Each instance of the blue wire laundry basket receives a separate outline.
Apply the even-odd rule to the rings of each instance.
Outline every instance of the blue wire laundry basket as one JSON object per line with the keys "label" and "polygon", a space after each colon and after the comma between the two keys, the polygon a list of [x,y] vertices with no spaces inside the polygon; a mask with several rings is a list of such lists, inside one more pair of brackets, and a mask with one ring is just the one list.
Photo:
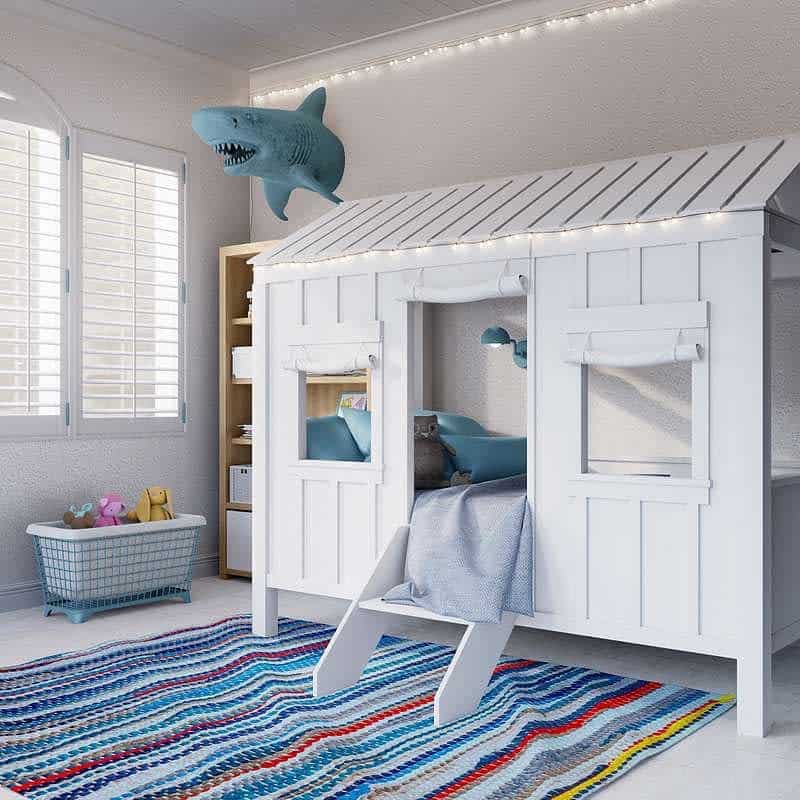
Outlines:
{"label": "blue wire laundry basket", "polygon": [[180,513],[175,519],[145,523],[126,523],[118,526],[73,530],[58,522],[29,524],[27,531],[33,538],[37,568],[42,587],[45,617],[56,611],[65,613],[72,623],[81,623],[98,611],[142,604],[173,597],[190,603],[191,586],[200,530],[206,523],[205,517]]}

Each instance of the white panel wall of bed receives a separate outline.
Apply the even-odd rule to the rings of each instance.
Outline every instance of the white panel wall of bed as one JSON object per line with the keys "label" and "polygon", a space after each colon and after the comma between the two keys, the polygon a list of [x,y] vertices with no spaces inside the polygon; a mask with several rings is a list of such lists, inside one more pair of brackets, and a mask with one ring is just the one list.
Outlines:
{"label": "white panel wall of bed", "polygon": [[[529,371],[531,381],[529,417],[532,456],[529,468],[536,505],[536,619],[528,624],[732,656],[736,619],[728,611],[739,588],[732,576],[736,557],[730,531],[747,525],[735,498],[759,485],[760,462],[754,458],[750,475],[740,459],[723,457],[725,448],[757,450],[740,422],[749,412],[720,390],[710,414],[709,365],[713,361],[714,384],[724,388],[747,376],[761,344],[760,317],[742,318],[736,309],[759,293],[761,239],[679,243],[606,250],[596,235],[591,249],[514,260],[514,271],[532,274],[528,330],[536,332]],[[382,441],[404,428],[407,391],[415,392],[413,368],[408,373],[404,353],[415,330],[413,306],[396,300],[417,274],[417,269],[307,278],[269,283],[269,344],[273,352],[268,383],[275,491],[270,504],[270,586],[351,598],[357,593],[391,532],[406,517],[408,496],[406,452],[392,446],[381,457]],[[677,330],[703,344],[704,358],[693,367],[693,476],[683,479],[585,474],[585,418],[581,367],[564,361],[566,346],[584,336],[565,330],[580,327],[583,313],[590,328],[610,327],[621,306],[640,309],[642,314],[620,323],[627,329],[640,325],[645,330],[619,338],[616,347],[638,349],[659,338],[669,345]],[[372,375],[375,437],[372,462],[316,462],[299,460],[298,441],[301,384],[296,373],[283,368],[280,353],[290,352],[296,342],[330,341],[331,337],[357,338],[371,320],[383,352]],[[425,270],[426,285],[453,286],[494,278],[506,262],[492,259],[481,263],[445,265]],[[709,437],[715,440],[714,490],[720,501],[709,507]],[[730,269],[752,272],[748,282],[727,280]],[[672,281],[649,265],[669,263]],[[755,494],[752,525],[760,524]],[[652,332],[655,324],[663,324],[664,334]],[[713,306],[713,328],[705,304]],[[748,341],[754,352],[741,349]]]}
{"label": "white panel wall of bed", "polygon": [[[635,224],[635,215],[610,226],[583,226],[596,199],[588,188],[583,207],[570,182],[600,174],[588,166],[558,180],[581,228],[438,246],[414,240],[414,248],[376,253],[347,251],[346,242],[384,202],[388,229],[416,223],[410,210],[415,203],[434,202],[445,190],[408,195],[406,212],[395,197],[346,204],[286,240],[280,251],[256,260],[256,339],[267,381],[254,394],[257,431],[253,462],[265,479],[255,494],[254,591],[255,630],[268,632],[275,609],[268,589],[283,588],[351,599],[358,594],[394,529],[407,522],[413,487],[409,413],[422,402],[424,353],[420,304],[399,301],[422,271],[424,285],[455,288],[496,279],[503,271],[528,277],[528,484],[535,515],[535,617],[518,621],[523,625],[736,658],[739,670],[739,730],[755,733],[766,731],[771,651],[776,648],[800,636],[800,598],[790,579],[800,560],[793,518],[799,485],[791,478],[776,486],[776,617],[773,629],[769,358],[770,215],[765,202],[794,167],[770,162],[756,145],[739,175],[725,178],[724,170],[744,148],[719,148],[686,207],[674,195],[675,170],[706,164],[696,153],[643,161],[625,171],[612,164],[621,209],[656,163],[664,165],[653,213],[687,217]],[[587,366],[570,362],[569,352],[612,353],[622,361],[638,354],[668,351],[675,346],[699,345],[701,357],[691,362],[691,463],[671,476],[596,473],[587,464]],[[373,453],[370,463],[302,461],[302,377],[281,365],[294,346],[361,341],[379,356],[372,373]],[[752,208],[719,214],[734,196],[746,203],[750,186]],[[524,178],[516,195],[502,183],[507,205],[539,181]],[[489,213],[476,207],[455,221],[482,223]],[[787,223],[796,244],[800,251],[798,225]],[[488,198],[503,198],[487,183]],[[702,208],[712,192],[721,199]],[[469,197],[466,187],[452,192]],[[781,151],[771,143],[765,153]]]}

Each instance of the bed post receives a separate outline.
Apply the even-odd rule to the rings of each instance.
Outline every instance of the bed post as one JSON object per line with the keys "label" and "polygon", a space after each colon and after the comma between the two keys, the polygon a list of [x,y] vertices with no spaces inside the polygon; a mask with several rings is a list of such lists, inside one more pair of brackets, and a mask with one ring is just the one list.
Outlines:
{"label": "bed post", "polygon": [[[257,479],[253,482],[252,533],[252,630],[255,635],[274,636],[278,631],[278,615],[277,590],[268,588],[267,577],[269,566],[269,517],[268,513],[269,491],[268,455],[269,439],[269,390],[270,380],[254,380],[252,390],[252,418],[254,434],[252,449],[253,471]],[[252,338],[254,375],[269,376],[269,319],[268,286],[257,279],[259,269],[254,268]]]}
{"label": "bed post", "polygon": [[771,727],[772,656],[772,551],[771,518],[771,384],[770,242],[767,237],[751,237],[740,240],[744,263],[741,272],[749,282],[754,265],[758,266],[752,309],[757,321],[753,329],[758,339],[755,349],[756,361],[751,371],[756,396],[751,417],[749,408],[742,408],[742,425],[759,424],[760,453],[754,454],[760,461],[761,482],[753,492],[759,503],[758,514],[760,523],[755,531],[747,532],[739,550],[740,599],[742,604],[740,653],[737,662],[737,726],[740,735],[764,737]]}

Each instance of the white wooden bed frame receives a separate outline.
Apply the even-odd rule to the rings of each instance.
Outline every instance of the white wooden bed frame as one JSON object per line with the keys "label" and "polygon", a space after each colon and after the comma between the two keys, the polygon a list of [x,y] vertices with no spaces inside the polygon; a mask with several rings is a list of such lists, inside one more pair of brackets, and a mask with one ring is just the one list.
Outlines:
{"label": "white wooden bed frame", "polygon": [[[772,653],[800,638],[800,471],[772,475],[770,295],[773,280],[800,280],[800,139],[789,136],[344,203],[255,259],[254,498],[253,577],[254,632],[272,636],[277,628],[277,588],[350,599],[352,604],[314,673],[315,693],[327,693],[357,681],[391,613],[438,619],[424,610],[381,603],[381,593],[402,579],[408,516],[414,492],[410,417],[421,404],[424,361],[421,303],[407,300],[410,283],[463,295],[470,287],[496,284],[501,274],[523,275],[528,288],[528,486],[535,517],[535,616],[506,616],[498,626],[465,623],[465,633],[436,697],[435,722],[439,725],[474,710],[513,624],[737,659],[739,733],[761,736],[769,730]],[[580,348],[589,334],[603,350],[628,354],[676,341],[701,346],[702,358],[692,364],[691,470],[686,478],[596,474],[587,469],[586,368],[566,361],[564,352]],[[372,459],[365,463],[304,460],[304,375],[282,367],[298,350],[351,355],[354,347],[372,354]]]}

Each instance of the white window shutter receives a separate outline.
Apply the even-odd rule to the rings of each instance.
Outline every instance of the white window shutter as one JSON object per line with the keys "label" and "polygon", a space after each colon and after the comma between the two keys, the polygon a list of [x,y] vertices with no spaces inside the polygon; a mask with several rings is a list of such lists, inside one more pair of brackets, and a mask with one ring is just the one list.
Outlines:
{"label": "white window shutter", "polygon": [[184,312],[182,295],[184,218],[183,157],[171,152],[93,134],[81,133],[80,172],[80,242],[81,246],[79,387],[80,407],[79,433],[137,433],[176,432],[183,429],[184,379]]}
{"label": "white window shutter", "polygon": [[66,175],[63,133],[15,121],[0,119],[0,436],[59,436],[66,432],[66,363],[64,277],[65,254],[63,228]]}

